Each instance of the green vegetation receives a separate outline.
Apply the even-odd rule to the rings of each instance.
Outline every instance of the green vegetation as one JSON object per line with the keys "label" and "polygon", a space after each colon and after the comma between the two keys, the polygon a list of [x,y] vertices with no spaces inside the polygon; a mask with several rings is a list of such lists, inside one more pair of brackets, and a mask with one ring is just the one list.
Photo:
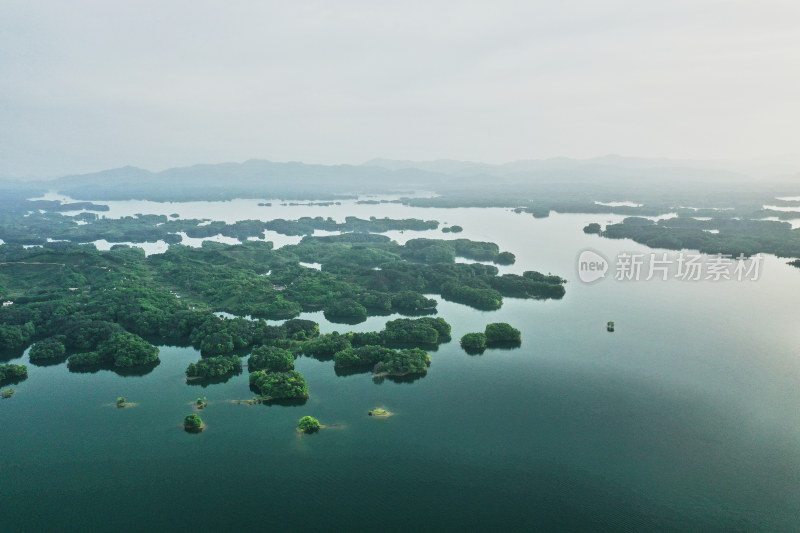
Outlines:
{"label": "green vegetation", "polygon": [[7,388],[0,391],[0,397],[2,397],[2,399],[7,399],[11,397],[15,393],[15,389],[11,388]]}
{"label": "green vegetation", "polygon": [[203,430],[205,426],[203,420],[196,414],[190,414],[185,417],[183,422],[183,426],[186,431],[191,432],[198,432]]}
{"label": "green vegetation", "polygon": [[301,349],[302,353],[321,360],[325,360],[329,359],[337,352],[350,347],[350,342],[348,336],[341,335],[337,332],[320,336],[307,342],[303,343]]}
{"label": "green vegetation", "polygon": [[121,330],[115,330],[114,325],[100,325],[101,330],[114,330],[107,339],[99,342],[92,338],[82,342],[81,337],[73,337],[67,334],[66,338],[74,345],[81,347],[88,345],[95,344],[97,350],[71,355],[67,361],[68,367],[72,368],[89,367],[105,365],[121,368],[140,366],[158,362],[158,349],[137,335]]}
{"label": "green vegetation", "polygon": [[[26,249],[16,244],[0,245],[0,293],[14,304],[0,308],[0,357],[18,357],[31,343],[31,361],[56,361],[71,353],[66,363],[72,371],[110,369],[122,373],[147,371],[159,363],[157,344],[192,344],[204,357],[188,366],[186,374],[203,385],[240,371],[240,354],[252,351],[248,364],[253,389],[265,400],[308,397],[308,387],[301,375],[293,371],[294,358],[303,354],[322,360],[333,360],[337,369],[373,368],[378,375],[420,375],[426,371],[431,359],[421,348],[431,350],[450,339],[451,327],[443,318],[419,315],[436,313],[436,300],[425,295],[435,294],[482,309],[500,308],[504,297],[557,298],[564,294],[564,279],[535,272],[499,276],[497,266],[480,263],[454,263],[455,256],[500,263],[514,260],[493,244],[465,240],[413,239],[403,246],[384,236],[367,233],[348,233],[321,237],[305,236],[299,243],[274,250],[270,242],[250,241],[234,246],[206,241],[200,249],[174,244],[164,253],[146,257],[140,248],[118,247],[104,253],[89,245],[43,242],[41,248]],[[188,221],[146,216],[110,221],[83,214],[79,225],[68,216],[43,213],[20,222],[0,214],[0,234],[17,232],[18,243],[32,235],[38,239],[49,226],[87,228],[68,231],[89,232],[89,226],[137,241],[184,232],[191,235],[215,234],[221,231],[242,237],[264,227],[250,222],[229,225],[218,223],[189,227]],[[302,311],[323,311],[332,321],[359,321],[368,316],[400,313],[418,317],[389,320],[383,331],[320,335],[316,322],[294,318]],[[385,219],[368,221],[367,226],[399,228]],[[328,220],[308,219],[313,228],[328,227]],[[320,263],[321,270],[305,268],[300,263]],[[349,229],[366,222],[348,218]],[[269,324],[266,319],[283,319],[280,325]]]}
{"label": "green vegetation", "polygon": [[85,352],[87,353],[74,354],[67,359],[67,364],[68,368],[72,369],[101,366],[105,362],[104,358],[97,352]]}
{"label": "green vegetation", "polygon": [[108,340],[101,343],[98,347],[98,352],[104,360],[113,362],[114,366],[119,367],[129,367],[142,365],[158,361],[158,349],[137,335],[124,331],[113,334]]}
{"label": "green vegetation", "polygon": [[447,227],[443,227],[441,231],[444,233],[459,233],[463,231],[463,227],[456,225],[452,225],[454,226]]}
{"label": "green vegetation", "polygon": [[63,358],[65,355],[66,349],[62,340],[54,337],[50,337],[37,342],[32,346],[28,356],[31,362],[54,360]]}
{"label": "green vegetation", "polygon": [[195,402],[195,407],[199,410],[200,410],[204,409],[207,405],[207,399],[204,397],[198,397],[196,401]]}
{"label": "green vegetation", "polygon": [[380,362],[376,364],[374,371],[376,376],[403,376],[411,374],[425,374],[430,363],[430,357],[428,353],[418,348],[412,348],[399,351],[394,353]]}
{"label": "green vegetation", "polygon": [[119,408],[125,407],[125,406],[127,402],[125,397],[118,397],[116,402],[116,406]]}
{"label": "green vegetation", "polygon": [[[4,347],[7,350],[11,350],[22,349],[29,345],[34,335],[35,328],[33,322],[26,322],[22,324],[7,323],[5,320],[0,323],[0,347]],[[0,308],[4,310],[11,308]],[[9,314],[7,313],[0,313],[1,314]]]}
{"label": "green vegetation", "polygon": [[209,378],[218,377],[237,372],[241,370],[242,363],[240,357],[233,355],[221,356],[204,358],[195,363],[190,363],[186,370],[186,374],[188,378]]}
{"label": "green vegetation", "polygon": [[385,418],[389,417],[393,415],[393,413],[385,409],[381,408],[374,408],[368,412],[368,415],[371,416],[381,418]]}
{"label": "green vegetation", "polygon": [[[330,218],[314,217],[304,217],[297,220],[243,220],[231,224],[203,219],[178,219],[161,215],[139,215],[116,218],[100,218],[92,213],[84,213],[74,216],[63,215],[51,208],[45,214],[38,211],[45,206],[32,202],[22,202],[18,205],[31,209],[30,214],[4,217],[0,214],[0,238],[9,244],[19,244],[61,246],[69,247],[69,243],[87,243],[103,239],[113,243],[166,241],[169,245],[182,242],[181,232],[192,238],[203,238],[218,235],[235,238],[243,242],[251,237],[260,238],[268,230],[287,235],[311,235],[316,230],[348,232],[381,233],[394,230],[407,231],[420,231],[437,229],[439,223],[432,220],[425,221],[417,219],[360,219],[356,217],[346,217],[345,222],[339,223]],[[107,211],[109,206],[101,206]]]}
{"label": "green vegetation", "polygon": [[259,346],[254,349],[248,361],[248,365],[249,371],[265,370],[268,371],[285,371],[294,369],[294,357],[292,353],[285,349],[272,346]]}
{"label": "green vegetation", "polygon": [[317,431],[322,427],[317,419],[310,416],[303,416],[299,421],[297,429],[302,433],[308,434],[313,433]]}
{"label": "green vegetation", "polygon": [[495,243],[473,241],[466,239],[440,240],[420,238],[407,241],[404,247],[403,256],[408,259],[430,263],[453,263],[456,256],[479,261],[491,261],[501,264],[513,264],[515,260],[514,255],[508,252],[500,252],[499,248]]}
{"label": "green vegetation", "polygon": [[521,335],[520,331],[514,328],[507,323],[491,323],[486,326],[485,331],[486,343],[489,345],[503,343],[521,343]]}
{"label": "green vegetation", "polygon": [[444,298],[451,301],[464,304],[482,310],[494,310],[499,309],[502,305],[502,294],[498,291],[486,286],[482,286],[481,282],[472,281],[467,283],[452,282],[448,282],[442,285],[441,293]]}
{"label": "green vegetation", "polygon": [[367,345],[356,348],[348,348],[335,353],[334,358],[334,363],[336,367],[346,367],[373,366],[377,363],[384,361],[390,358],[395,354],[394,350],[380,346]]}
{"label": "green vegetation", "polygon": [[361,321],[365,320],[368,314],[365,306],[354,300],[349,298],[345,298],[333,301],[327,304],[324,309],[324,315],[329,321],[336,322],[339,318]]}
{"label": "green vegetation", "polygon": [[[427,264],[405,260],[406,248],[378,235],[349,234],[305,239],[299,244],[274,251],[269,243],[250,242],[236,247],[206,242],[201,249],[173,245],[166,253],[145,258],[138,248],[120,248],[102,253],[89,246],[72,245],[55,248],[26,249],[10,245],[0,246],[0,285],[15,304],[0,308],[0,347],[12,355],[34,342],[42,342],[34,352],[35,359],[60,353],[59,341],[70,354],[69,366],[133,367],[157,362],[157,350],[146,339],[187,339],[206,356],[218,356],[254,346],[313,339],[319,334],[316,324],[307,320],[273,327],[259,320],[225,319],[210,314],[212,310],[256,317],[290,318],[302,311],[325,310],[327,315],[346,315],[360,319],[369,314],[435,312],[436,301],[422,295],[427,291],[480,308],[498,308],[504,294],[516,297],[561,297],[563,279],[536,273],[498,276],[496,267],[480,264]],[[322,263],[322,271],[300,267],[300,260]]]}
{"label": "green vegetation", "polygon": [[417,319],[399,319],[388,321],[382,334],[383,343],[394,344],[434,344],[447,341],[450,337],[451,326],[442,318],[421,317]]}
{"label": "green vegetation", "polygon": [[[788,222],[764,220],[744,220],[732,218],[720,218],[716,212],[715,217],[709,220],[700,220],[694,216],[682,216],[654,221],[639,217],[627,217],[619,224],[608,225],[601,235],[608,238],[617,239],[628,238],[652,248],[661,248],[678,250],[683,249],[697,250],[709,254],[726,254],[736,258],[741,254],[748,256],[758,253],[770,253],[782,257],[800,257],[800,229],[793,229]],[[768,216],[769,212],[761,215]]]}
{"label": "green vegetation", "polygon": [[482,352],[486,348],[487,342],[487,336],[483,333],[467,333],[461,338],[460,343],[463,349],[468,352]]}
{"label": "green vegetation", "polygon": [[607,329],[609,332],[613,332],[615,329],[615,325],[614,321],[611,321],[607,322]]}
{"label": "green vegetation", "polygon": [[13,364],[0,364],[0,383],[7,382],[12,382],[21,380],[27,377],[27,368],[25,365]]}
{"label": "green vegetation", "polygon": [[303,376],[298,372],[291,370],[292,371],[270,373],[263,371],[256,371],[250,374],[249,380],[251,389],[259,395],[264,400],[308,398],[308,386]]}

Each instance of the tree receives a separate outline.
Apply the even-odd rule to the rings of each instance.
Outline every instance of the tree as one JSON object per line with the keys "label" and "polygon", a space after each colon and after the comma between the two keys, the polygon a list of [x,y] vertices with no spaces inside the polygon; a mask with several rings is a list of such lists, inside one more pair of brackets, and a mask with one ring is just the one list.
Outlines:
{"label": "tree", "polygon": [[198,431],[204,429],[204,424],[202,419],[196,414],[190,414],[185,417],[183,423],[184,428],[188,431]]}
{"label": "tree", "polygon": [[222,376],[239,371],[242,365],[241,359],[237,356],[231,355],[229,356],[223,356],[204,358],[194,363],[190,363],[186,370],[187,377],[209,378]]}
{"label": "tree", "polygon": [[521,335],[520,331],[514,328],[507,323],[491,323],[486,326],[485,330],[486,344],[507,343],[517,343],[521,342]]}
{"label": "tree", "polygon": [[250,374],[249,380],[251,388],[261,397],[266,400],[279,399],[308,398],[308,386],[303,376],[298,372],[292,370],[285,372],[273,372],[257,371]]}
{"label": "tree", "polygon": [[7,381],[13,381],[22,379],[27,377],[27,368],[25,365],[11,364],[0,364],[0,382]]}
{"label": "tree", "polygon": [[271,346],[259,346],[254,349],[248,361],[248,367],[251,372],[259,370],[276,371],[284,371],[293,369],[295,360],[291,352],[285,349]]}
{"label": "tree", "polygon": [[484,333],[466,333],[461,339],[460,343],[463,348],[468,351],[481,351],[486,348],[487,338]]}
{"label": "tree", "polygon": [[385,343],[392,343],[433,344],[447,340],[451,329],[450,325],[442,318],[423,317],[418,319],[399,319],[388,321],[382,334]]}
{"label": "tree", "polygon": [[374,365],[394,355],[395,351],[381,346],[368,345],[356,348],[350,348],[337,352],[334,356],[334,363],[336,367],[348,367]]}
{"label": "tree", "polygon": [[375,366],[374,372],[379,375],[400,376],[412,374],[423,374],[427,372],[427,368],[430,364],[430,357],[428,353],[418,348],[396,351],[390,356],[385,358]]}
{"label": "tree", "polygon": [[125,331],[121,331],[112,335],[110,339],[101,343],[98,347],[98,352],[104,361],[110,361],[117,367],[129,367],[138,366],[151,363],[158,361],[159,349],[137,335]]}
{"label": "tree", "polygon": [[306,434],[313,433],[319,430],[321,426],[318,420],[310,416],[303,416],[299,421],[298,426],[298,430]]}
{"label": "tree", "polygon": [[29,357],[31,361],[39,361],[57,359],[61,358],[66,354],[66,349],[62,341],[55,338],[51,337],[37,342],[33,345],[29,353]]}

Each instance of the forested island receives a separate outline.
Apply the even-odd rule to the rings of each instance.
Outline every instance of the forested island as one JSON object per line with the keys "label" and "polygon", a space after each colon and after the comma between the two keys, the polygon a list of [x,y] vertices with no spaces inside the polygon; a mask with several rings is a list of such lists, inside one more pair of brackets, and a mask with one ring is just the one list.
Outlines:
{"label": "forested island", "polygon": [[652,248],[679,249],[692,249],[708,254],[724,254],[736,257],[740,255],[749,256],[759,253],[769,253],[781,257],[800,257],[800,229],[792,229],[791,223],[771,220],[746,220],[735,218],[721,218],[718,213],[713,219],[700,219],[695,216],[682,216],[663,219],[656,222],[650,219],[639,217],[628,217],[618,224],[609,224],[602,232],[598,223],[590,224],[583,229],[588,233],[596,233],[606,238],[619,239],[628,238]]}
{"label": "forested island", "polygon": [[0,384],[14,383],[24,379],[27,377],[27,368],[25,365],[11,364],[0,364]]}
{"label": "forested island", "polygon": [[205,429],[205,425],[203,421],[198,414],[190,414],[185,417],[183,422],[183,426],[186,431],[192,433],[197,433]]}
{"label": "forested island", "polygon": [[[137,243],[163,241],[169,244],[181,243],[185,236],[191,238],[206,238],[219,235],[234,238],[240,241],[263,238],[265,231],[273,231],[279,234],[290,236],[312,235],[316,231],[382,233],[390,231],[418,231],[435,230],[440,226],[436,220],[375,218],[361,219],[351,216],[346,217],[343,223],[328,217],[304,217],[294,220],[277,219],[266,221],[250,219],[229,223],[207,219],[180,219],[167,215],[140,214],[118,218],[107,218],[88,211],[73,215],[63,214],[63,211],[88,209],[87,205],[63,204],[56,201],[41,205],[41,201],[19,199],[17,203],[7,203],[8,210],[0,211],[0,237],[6,244],[37,245],[56,242],[87,243],[103,239],[111,243],[133,242]],[[96,206],[95,211],[108,211],[108,205]]]}
{"label": "forested island", "polygon": [[521,345],[521,332],[507,323],[492,323],[487,325],[484,332],[468,333],[461,338],[460,344],[467,353],[476,354],[480,354],[488,347],[513,347]]}
{"label": "forested island", "polygon": [[299,432],[307,434],[313,433],[318,431],[322,426],[316,418],[309,416],[304,416],[299,420],[297,428]]}
{"label": "forested island", "polygon": [[[0,340],[5,358],[12,358],[33,343],[39,344],[32,351],[32,363],[67,357],[69,368],[97,366],[123,368],[158,363],[158,350],[147,339],[184,339],[200,349],[204,358],[228,355],[253,346],[310,341],[308,351],[324,351],[315,322],[290,320],[278,327],[256,320],[219,318],[213,311],[264,318],[290,319],[303,311],[326,310],[333,317],[344,301],[361,307],[369,314],[402,313],[435,313],[436,302],[424,295],[429,292],[480,309],[500,308],[504,296],[536,298],[559,297],[564,293],[563,278],[531,272],[498,276],[496,266],[429,260],[420,251],[428,248],[469,247],[496,254],[496,247],[470,241],[457,245],[428,240],[401,245],[377,234],[346,234],[324,237],[306,237],[300,244],[273,250],[270,243],[258,242],[230,245],[206,242],[200,249],[176,245],[163,254],[146,257],[139,248],[118,247],[103,253],[92,246],[61,243],[57,247],[29,248],[11,245],[0,246],[0,298],[14,303],[0,308]],[[431,321],[390,321],[378,344],[398,342],[433,344],[450,334],[436,318]],[[238,366],[236,360],[213,360],[189,370],[192,377],[219,375]],[[322,270],[303,268],[299,261],[319,262]],[[330,354],[348,347],[340,342]]]}
{"label": "forested island", "polygon": [[[5,199],[11,209],[0,217],[0,302],[0,361],[18,357],[30,345],[29,358],[33,365],[66,364],[71,371],[150,369],[159,364],[158,344],[190,344],[200,352],[200,359],[189,364],[185,372],[188,384],[213,385],[241,372],[245,358],[254,402],[304,401],[311,394],[305,378],[295,370],[295,358],[302,355],[333,363],[337,374],[371,372],[375,379],[425,375],[432,361],[429,352],[450,340],[451,324],[436,316],[437,301],[431,294],[484,311],[501,308],[504,297],[542,299],[563,297],[565,280],[556,275],[533,272],[500,275],[496,265],[514,264],[515,256],[492,243],[461,239],[412,238],[402,245],[376,232],[438,229],[437,221],[345,218],[344,223],[321,217],[228,223],[148,214],[108,220],[88,211],[70,217],[59,212],[68,208],[57,202],[37,204],[23,198]],[[320,334],[317,322],[296,318],[301,312],[322,311],[329,321],[352,325],[372,316],[396,313],[409,317],[389,320],[381,331]],[[108,251],[97,251],[91,240],[143,242],[163,240],[169,244],[167,251],[147,257],[140,248],[117,244]],[[266,231],[303,236],[299,243],[273,249],[272,243],[256,240]],[[182,235],[201,239],[219,234],[240,239],[238,246],[206,241],[198,248],[181,245]],[[25,366],[3,364],[0,382],[24,379]],[[187,430],[202,429],[195,418],[186,418]],[[335,235],[313,236],[315,230],[343,232]],[[448,226],[444,233],[461,232],[460,226]],[[86,204],[80,208],[100,210],[102,206]],[[456,262],[457,256],[475,263]],[[205,407],[204,399],[194,407]]]}

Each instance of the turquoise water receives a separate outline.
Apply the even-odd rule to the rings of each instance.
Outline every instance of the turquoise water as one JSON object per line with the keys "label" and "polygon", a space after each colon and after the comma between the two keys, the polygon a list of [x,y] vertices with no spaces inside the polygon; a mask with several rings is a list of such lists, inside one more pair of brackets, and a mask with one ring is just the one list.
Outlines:
{"label": "turquoise water", "polygon": [[[184,382],[185,367],[200,356],[192,348],[161,347],[161,363],[144,376],[69,373],[64,365],[29,368],[29,379],[17,385],[14,397],[0,402],[0,522],[4,531],[283,530],[557,530],[792,531],[800,524],[800,331],[797,327],[800,271],[769,255],[756,282],[616,281],[610,278],[587,286],[576,279],[576,257],[589,247],[610,258],[620,251],[649,251],[629,241],[609,241],[580,231],[587,222],[612,220],[608,215],[555,215],[543,220],[498,209],[412,209],[394,205],[365,206],[346,205],[327,208],[293,207],[295,215],[416,217],[463,225],[465,233],[409,232],[392,236],[402,240],[423,235],[491,240],[517,255],[517,263],[501,271],[541,270],[568,277],[567,294],[561,302],[506,299],[501,311],[485,312],[439,300],[439,314],[453,325],[453,341],[433,352],[429,374],[412,382],[373,381],[368,373],[337,377],[332,362],[301,357],[296,364],[309,383],[311,398],[301,406],[235,405],[230,400],[251,398],[245,373],[206,388]],[[523,331],[522,347],[470,356],[461,350],[456,339],[493,321],[508,321]],[[200,434],[186,434],[179,425],[197,396],[207,396],[210,405],[201,413],[208,427]],[[323,331],[376,330],[392,317],[374,317],[356,326],[327,323],[320,313],[311,313]],[[298,419],[308,413],[329,427],[312,436],[298,436],[294,430]],[[397,414],[389,419],[370,418],[366,411],[380,405]],[[117,410],[112,404],[121,395],[139,405]],[[239,205],[228,220],[253,216]],[[186,216],[178,204],[152,204]],[[617,322],[614,334],[604,330],[608,319]],[[260,208],[264,219],[276,218],[267,208]]]}

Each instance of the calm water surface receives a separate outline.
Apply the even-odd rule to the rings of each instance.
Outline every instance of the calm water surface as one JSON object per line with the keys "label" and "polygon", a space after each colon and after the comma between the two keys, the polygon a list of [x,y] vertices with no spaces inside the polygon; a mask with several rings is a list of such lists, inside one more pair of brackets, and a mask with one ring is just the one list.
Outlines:
{"label": "calm water surface", "polygon": [[[69,373],[64,365],[29,368],[29,379],[17,385],[15,397],[0,402],[0,523],[3,531],[394,530],[553,530],[796,531],[800,522],[800,332],[799,328],[800,271],[769,255],[756,282],[618,281],[608,279],[589,285],[577,281],[576,257],[586,247],[612,258],[619,252],[651,251],[629,241],[606,240],[581,232],[585,223],[620,220],[610,215],[554,215],[542,220],[500,209],[413,209],[394,204],[317,207],[258,207],[259,200],[190,203],[112,202],[108,216],[157,213],[221,220],[291,218],[306,216],[415,217],[462,225],[464,233],[390,232],[400,242],[420,236],[490,240],[517,255],[517,263],[500,272],[538,270],[568,277],[566,298],[557,302],[507,299],[499,312],[483,312],[439,299],[438,313],[453,325],[453,341],[434,351],[428,375],[407,383],[373,382],[368,373],[337,377],[332,362],[301,357],[295,366],[308,380],[311,397],[303,406],[234,405],[230,400],[251,398],[246,372],[208,388],[185,383],[183,371],[200,356],[193,348],[161,346],[161,363],[144,376]],[[496,321],[508,321],[523,331],[522,348],[469,356],[458,347],[459,336]],[[179,426],[197,396],[207,396],[206,431],[191,436]],[[390,317],[373,317],[355,326],[331,324],[319,313],[307,313],[324,331],[379,330]],[[308,413],[331,427],[309,437],[295,434],[296,420]],[[380,405],[397,414],[387,420],[368,417],[366,411]],[[111,403],[123,395],[138,406],[118,411]],[[280,245],[300,238],[264,236]],[[614,334],[604,331],[608,319],[617,322]]]}

